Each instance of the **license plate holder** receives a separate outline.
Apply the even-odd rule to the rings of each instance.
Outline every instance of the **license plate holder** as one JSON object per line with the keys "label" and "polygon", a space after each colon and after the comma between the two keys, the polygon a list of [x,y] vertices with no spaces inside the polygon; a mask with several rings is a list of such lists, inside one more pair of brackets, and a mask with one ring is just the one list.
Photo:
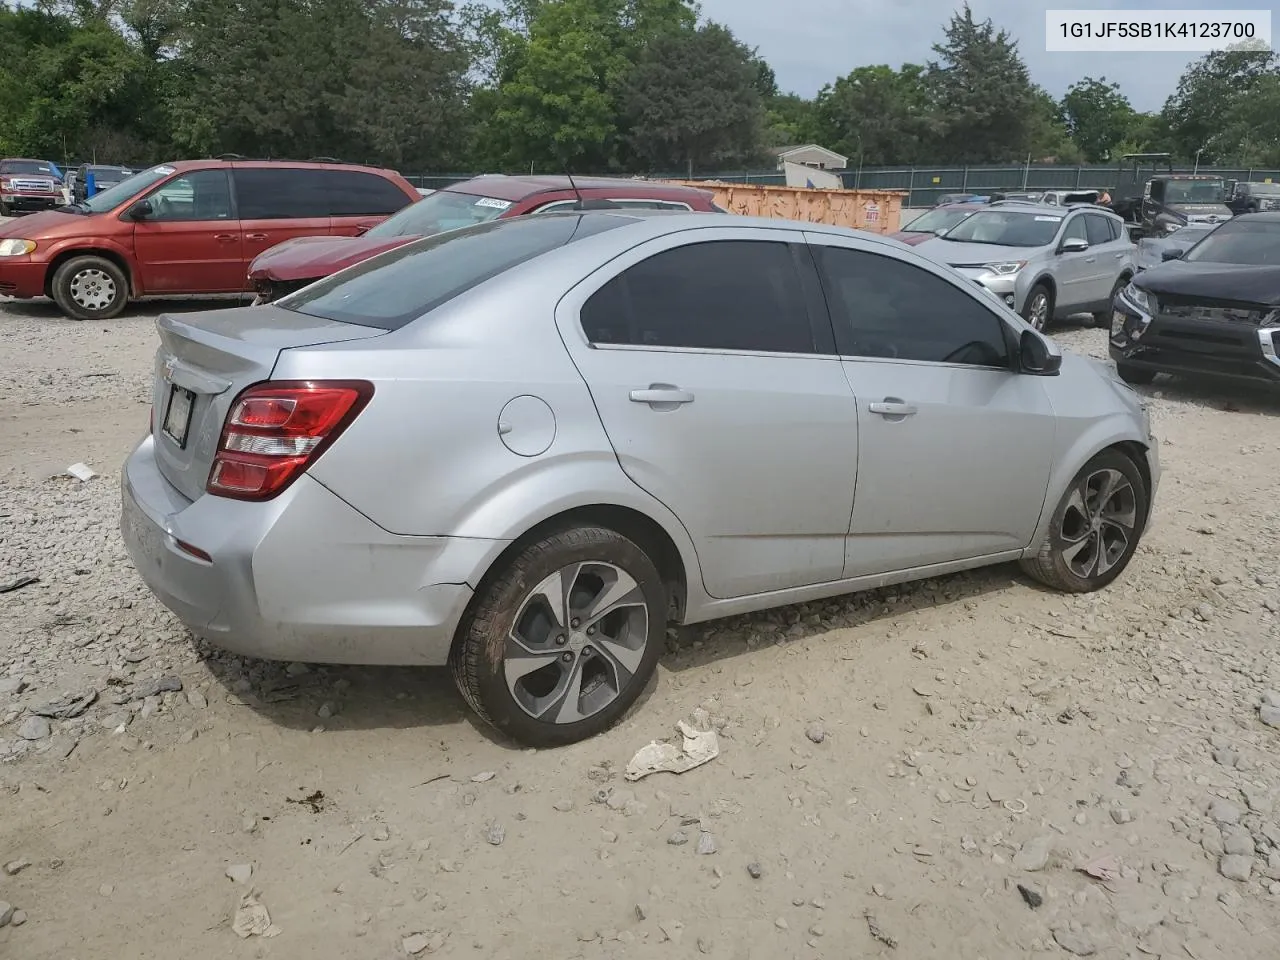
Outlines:
{"label": "license plate holder", "polygon": [[188,437],[192,410],[194,406],[195,396],[193,392],[175,384],[170,384],[170,392],[161,431],[181,449],[185,449]]}

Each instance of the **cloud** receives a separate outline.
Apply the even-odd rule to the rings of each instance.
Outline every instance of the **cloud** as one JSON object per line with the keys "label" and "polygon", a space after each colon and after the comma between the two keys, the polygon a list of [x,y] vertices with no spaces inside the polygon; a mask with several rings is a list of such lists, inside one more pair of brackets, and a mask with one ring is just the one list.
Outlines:
{"label": "cloud", "polygon": [[[726,25],[744,42],[755,47],[774,68],[781,88],[810,97],[825,84],[859,66],[886,63],[896,67],[905,62],[922,63],[933,56],[931,46],[942,39],[942,28],[959,5],[954,0],[777,0],[700,0],[703,16]],[[1138,110],[1159,110],[1174,91],[1183,69],[1198,56],[1178,53],[1046,53],[1045,48],[1045,10],[1088,7],[1105,10],[1239,8],[1232,0],[1033,0],[971,0],[975,17],[989,18],[1019,41],[1019,49],[1033,80],[1060,98],[1072,83],[1086,75],[1115,81]]]}

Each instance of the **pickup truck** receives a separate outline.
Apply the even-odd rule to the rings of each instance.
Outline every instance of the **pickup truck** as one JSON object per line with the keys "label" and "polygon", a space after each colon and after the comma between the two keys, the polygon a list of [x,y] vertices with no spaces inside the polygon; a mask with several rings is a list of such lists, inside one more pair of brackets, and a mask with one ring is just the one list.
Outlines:
{"label": "pickup truck", "polygon": [[14,158],[0,160],[0,216],[10,216],[19,211],[38,211],[51,209],[64,204],[61,179],[47,161]]}
{"label": "pickup truck", "polygon": [[1233,211],[1226,205],[1225,182],[1220,176],[1205,174],[1174,174],[1170,154],[1130,154],[1122,159],[1117,186],[1112,193],[1112,209],[1129,223],[1130,238],[1136,242],[1144,236],[1166,236],[1189,224],[1217,224],[1231,218]]}

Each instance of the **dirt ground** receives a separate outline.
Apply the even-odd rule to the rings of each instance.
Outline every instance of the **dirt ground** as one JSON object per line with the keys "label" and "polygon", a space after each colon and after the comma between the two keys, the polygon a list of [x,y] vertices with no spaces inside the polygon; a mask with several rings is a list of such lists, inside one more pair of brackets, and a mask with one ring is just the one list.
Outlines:
{"label": "dirt ground", "polygon": [[[568,749],[518,749],[473,723],[443,670],[325,668],[246,661],[196,645],[144,589],[118,540],[118,467],[147,426],[154,312],[191,304],[152,305],[104,324],[66,322],[47,304],[0,303],[0,586],[26,574],[40,581],[0,597],[0,899],[17,910],[0,930],[0,956],[18,958],[202,958],[535,957],[900,958],[986,960],[1049,955],[1206,960],[1280,956],[1279,732],[1261,723],[1259,704],[1280,687],[1280,502],[1280,399],[1233,388],[1162,380],[1149,390],[1166,472],[1150,533],[1124,578],[1097,596],[1065,597],[1037,589],[1011,566],[724,621],[676,633],[643,704],[611,733]],[[719,731],[722,754],[703,768],[627,783],[620,774],[633,752],[703,707]],[[1069,327],[1056,332],[1066,348],[1104,356],[1104,331]],[[244,940],[231,921],[251,889],[270,915]],[[101,474],[84,483],[62,474],[80,460]],[[65,696],[62,720],[33,713]]]}

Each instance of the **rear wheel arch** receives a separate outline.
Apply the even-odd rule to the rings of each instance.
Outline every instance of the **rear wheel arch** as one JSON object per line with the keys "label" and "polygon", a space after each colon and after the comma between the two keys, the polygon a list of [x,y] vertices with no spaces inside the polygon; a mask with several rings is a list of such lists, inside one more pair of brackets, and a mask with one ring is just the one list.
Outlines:
{"label": "rear wheel arch", "polygon": [[128,280],[130,298],[138,296],[138,283],[133,271],[126,258],[114,250],[95,246],[93,247],[76,247],[61,251],[48,263],[44,280],[44,291],[46,296],[52,299],[53,295],[52,288],[54,278],[59,268],[69,260],[83,256],[96,256],[108,260],[117,266]]}

